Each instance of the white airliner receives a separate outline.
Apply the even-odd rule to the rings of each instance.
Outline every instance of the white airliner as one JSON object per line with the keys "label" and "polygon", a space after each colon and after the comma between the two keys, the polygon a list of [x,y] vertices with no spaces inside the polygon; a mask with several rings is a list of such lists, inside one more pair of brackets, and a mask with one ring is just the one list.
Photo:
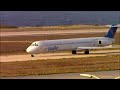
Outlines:
{"label": "white airliner", "polygon": [[89,54],[89,50],[93,49],[97,49],[106,48],[104,47],[112,44],[116,42],[115,41],[114,36],[118,27],[116,25],[112,25],[107,33],[102,37],[96,37],[86,38],[82,38],[66,39],[52,40],[40,41],[36,41],[31,44],[26,50],[26,52],[30,53],[31,55],[32,53],[31,57],[34,57],[33,53],[34,54],[45,52],[55,51],[66,50],[71,50],[72,52],[72,54],[76,54],[77,50],[84,50],[84,54]]}

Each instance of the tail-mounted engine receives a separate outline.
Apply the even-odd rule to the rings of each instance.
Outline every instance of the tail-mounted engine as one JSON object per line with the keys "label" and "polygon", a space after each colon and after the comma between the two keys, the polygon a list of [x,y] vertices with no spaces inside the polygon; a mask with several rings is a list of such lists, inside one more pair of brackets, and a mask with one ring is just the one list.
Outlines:
{"label": "tail-mounted engine", "polygon": [[106,46],[111,44],[115,41],[111,40],[97,40],[96,45],[99,46]]}

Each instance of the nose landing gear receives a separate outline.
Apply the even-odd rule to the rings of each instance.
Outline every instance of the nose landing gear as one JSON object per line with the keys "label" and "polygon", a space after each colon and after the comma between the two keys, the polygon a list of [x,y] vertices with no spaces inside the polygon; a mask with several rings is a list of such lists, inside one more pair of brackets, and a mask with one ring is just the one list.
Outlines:
{"label": "nose landing gear", "polygon": [[34,55],[31,55],[31,57],[34,57]]}

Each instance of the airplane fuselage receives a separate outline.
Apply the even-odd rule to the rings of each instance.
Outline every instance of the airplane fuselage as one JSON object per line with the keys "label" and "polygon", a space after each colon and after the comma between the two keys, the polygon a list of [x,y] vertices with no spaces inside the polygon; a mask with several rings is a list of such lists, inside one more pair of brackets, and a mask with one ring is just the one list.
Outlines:
{"label": "airplane fuselage", "polygon": [[38,41],[34,42],[27,48],[27,52],[28,52],[32,54],[44,52],[56,51],[65,50],[77,50],[78,47],[98,47],[110,45],[113,43],[114,43],[114,39],[105,37],[93,37],[91,38],[81,38],[65,39],[54,40]]}

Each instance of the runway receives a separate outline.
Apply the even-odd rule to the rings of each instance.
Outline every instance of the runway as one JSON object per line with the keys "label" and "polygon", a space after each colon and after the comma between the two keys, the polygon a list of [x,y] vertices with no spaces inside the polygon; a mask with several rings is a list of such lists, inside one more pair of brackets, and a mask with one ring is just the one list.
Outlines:
{"label": "runway", "polygon": [[[86,30],[74,30],[74,33],[73,30],[69,30],[69,33],[67,30],[63,30],[63,32],[60,31],[62,30],[49,31],[51,30],[47,31],[27,31],[19,32],[17,31],[13,33],[14,32],[1,32],[0,36],[4,37],[3,36],[9,37],[7,36],[13,36],[26,35],[38,35],[36,34],[43,35],[49,35],[53,34],[51,35],[56,34],[54,35],[58,34],[60,35],[63,34],[68,34],[73,33],[71,34],[76,33],[82,33],[95,32],[95,31],[92,31],[88,30],[90,31]],[[96,30],[96,32],[105,32],[103,31],[98,31]]]}
{"label": "runway", "polygon": [[[89,30],[55,30],[43,31],[37,30],[39,31],[21,31],[23,32],[19,31],[14,31],[14,33],[12,32],[1,32],[0,36],[3,37],[8,37],[13,36],[11,37],[15,36],[28,35],[35,35],[33,36],[37,35],[41,36],[46,35],[62,35],[75,34],[85,34],[90,33],[88,34],[93,33],[91,34],[96,33],[104,33],[108,31],[107,29],[103,29],[99,30],[93,29],[92,30],[88,29]],[[117,32],[120,32],[119,28]]]}
{"label": "runway", "polygon": [[72,58],[78,58],[93,57],[100,56],[115,55],[120,55],[120,50],[119,49],[117,50],[104,50],[94,51],[90,51],[90,54],[89,55],[85,55],[83,51],[79,52],[77,53],[79,54],[73,55],[72,56],[71,52],[56,52],[46,53],[40,54],[36,54],[35,57],[31,57],[31,55],[30,54],[20,55],[2,55],[0,58],[0,62],[9,62],[18,61],[22,61],[37,60],[42,60],[57,59]]}
{"label": "runway", "polygon": [[44,75],[38,75],[26,76],[12,77],[0,77],[2,79],[93,79],[95,78],[91,78],[80,76],[80,74],[90,74],[95,75],[101,79],[114,79],[116,77],[120,76],[120,70],[115,70],[111,71],[104,71],[90,72],[76,73],[72,73],[58,74]]}

